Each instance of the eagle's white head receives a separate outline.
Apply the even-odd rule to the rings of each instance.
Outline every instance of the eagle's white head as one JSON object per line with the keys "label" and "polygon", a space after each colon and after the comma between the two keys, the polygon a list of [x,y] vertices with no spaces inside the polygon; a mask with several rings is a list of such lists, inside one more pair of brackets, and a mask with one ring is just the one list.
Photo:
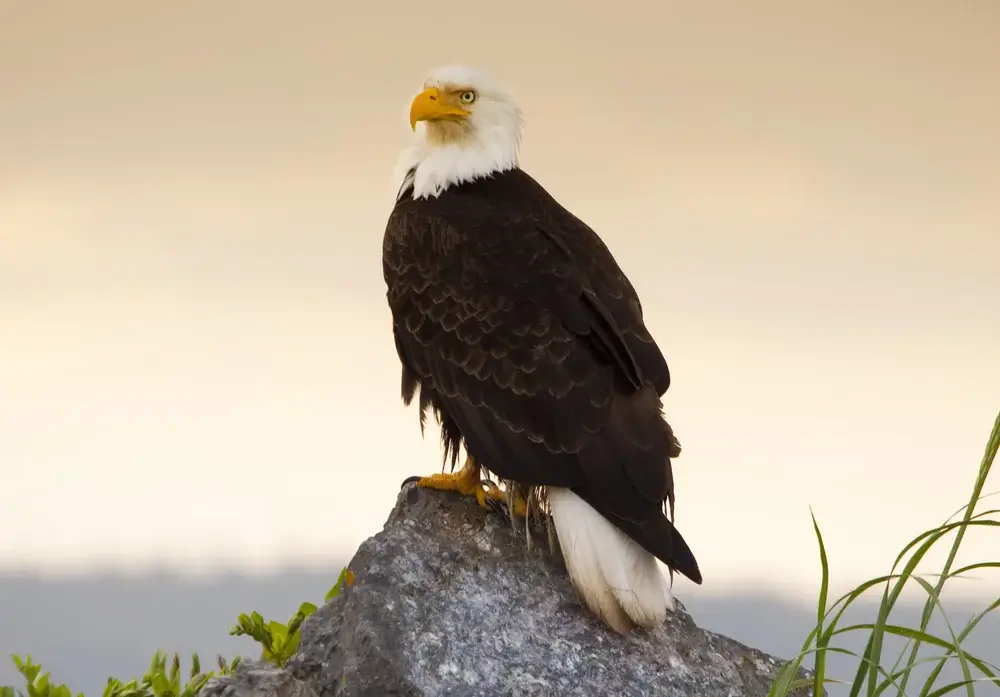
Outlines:
{"label": "eagle's white head", "polygon": [[401,154],[396,170],[398,183],[412,168],[413,198],[436,197],[450,186],[517,167],[523,124],[521,111],[510,95],[484,72],[463,66],[448,66],[434,70],[424,82],[424,89],[413,99],[409,112],[410,127],[415,131],[415,141]]}

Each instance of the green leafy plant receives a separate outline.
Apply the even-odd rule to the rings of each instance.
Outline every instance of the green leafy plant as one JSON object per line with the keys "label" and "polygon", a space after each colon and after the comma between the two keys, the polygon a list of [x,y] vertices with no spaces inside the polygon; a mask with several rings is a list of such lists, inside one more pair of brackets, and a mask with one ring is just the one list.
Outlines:
{"label": "green leafy plant", "polygon": [[[1000,417],[998,413],[980,465],[969,502],[941,525],[914,538],[898,555],[889,574],[867,581],[828,606],[830,571],[823,538],[814,515],[812,521],[818,544],[822,574],[817,610],[817,623],[806,639],[799,655],[781,668],[770,689],[768,697],[783,697],[793,690],[811,686],[813,696],[823,695],[825,684],[846,682],[850,687],[850,697],[859,697],[863,690],[866,697],[878,697],[891,688],[901,697],[908,694],[906,689],[916,667],[933,663],[933,669],[920,688],[918,697],[938,697],[963,688],[969,697],[974,697],[976,683],[987,682],[1000,686],[1000,668],[963,650],[962,644],[982,620],[1000,606],[1000,597],[976,614],[957,632],[944,609],[941,599],[942,590],[948,580],[982,569],[1000,569],[1000,561],[983,561],[952,569],[965,535],[970,528],[983,528],[1000,538],[1000,510],[994,509],[976,512],[975,508],[984,498],[985,484],[1000,447]],[[889,616],[908,581],[914,581],[928,595],[918,628],[912,628],[890,623]],[[839,626],[846,609],[868,590],[882,588],[882,596],[874,622]],[[916,573],[916,568],[932,547],[954,531],[955,537],[943,568],[934,584]],[[851,683],[827,677],[826,660],[829,653],[847,654],[858,659],[857,671]],[[865,632],[868,636],[866,648],[861,655],[831,644],[834,638],[852,632]],[[906,645],[890,670],[883,667],[884,640],[887,635],[905,638]],[[960,667],[963,679],[941,686],[935,684],[948,661],[956,661]],[[943,618],[948,631],[944,638],[931,634],[927,628],[936,609]],[[813,677],[805,680],[796,677],[803,662],[808,655],[814,656]],[[940,650],[935,656],[921,658],[919,654],[922,644]]]}
{"label": "green leafy plant", "polygon": [[[141,679],[124,682],[116,678],[109,678],[102,697],[195,697],[208,680],[217,674],[221,675],[231,673],[239,664],[242,659],[238,656],[228,663],[221,655],[217,659],[218,671],[203,673],[200,666],[200,660],[197,654],[192,654],[192,664],[186,684],[182,684],[180,656],[175,653],[168,669],[166,653],[157,650],[152,659],[149,669]],[[48,672],[42,673],[41,665],[33,663],[30,654],[23,659],[15,655],[13,661],[26,681],[26,692],[18,692],[12,687],[0,687],[0,697],[75,697],[66,685],[50,683]],[[83,697],[83,693],[77,693],[76,697]]]}
{"label": "green leafy plant", "polygon": [[[50,682],[50,674],[46,672],[42,673],[42,668],[40,664],[34,664],[30,654],[23,659],[16,655],[12,657],[17,669],[26,680],[26,693],[19,693],[28,697],[74,697],[70,689],[65,684],[57,684]],[[15,697],[16,693],[12,687],[2,687],[0,691],[0,697]],[[81,692],[75,697],[84,697]]]}
{"label": "green leafy plant", "polygon": [[230,629],[230,634],[236,636],[248,636],[258,642],[262,647],[261,659],[282,666],[295,653],[300,639],[299,628],[302,622],[317,609],[313,603],[303,602],[299,609],[290,619],[287,625],[277,621],[266,622],[260,614],[255,611],[249,614],[241,613],[238,618],[238,625]]}
{"label": "green leafy plant", "polygon": [[325,595],[324,602],[328,602],[339,595],[344,587],[353,585],[355,578],[354,572],[345,567],[341,572],[336,582]]}
{"label": "green leafy plant", "polygon": [[[300,627],[303,621],[317,610],[317,605],[304,601],[286,624],[276,621],[266,621],[256,610],[249,614],[241,613],[238,618],[238,624],[230,629],[230,635],[250,637],[262,646],[261,659],[282,667],[293,656],[298,647],[300,639]],[[325,602],[337,596],[345,585],[352,585],[355,574],[345,567],[341,572],[336,582],[325,595]]]}
{"label": "green leafy plant", "polygon": [[[152,658],[149,669],[140,681],[133,680],[126,683],[110,677],[102,697],[195,697],[208,681],[217,674],[215,672],[202,673],[198,655],[193,653],[192,664],[186,685],[181,683],[180,657],[175,653],[168,670],[166,653],[159,651]],[[218,674],[227,674],[233,671],[241,661],[239,655],[228,664],[220,655],[217,660],[219,668]]]}
{"label": "green leafy plant", "polygon": [[[166,653],[157,650],[144,677],[126,682],[110,677],[102,697],[195,697],[212,677],[232,673],[242,661],[240,655],[228,662],[221,656],[217,657],[217,671],[202,672],[198,654],[192,654],[192,663],[186,683],[181,683],[181,663],[179,655],[175,653],[168,668]],[[303,621],[318,608],[309,602],[303,603],[287,624],[272,621],[267,623],[259,613],[239,614],[239,624],[230,630],[230,635],[247,635],[262,645],[262,659],[282,666],[296,651],[300,638],[299,629]],[[23,659],[15,655],[13,661],[26,682],[26,692],[16,691],[14,687],[0,685],[0,697],[84,697],[83,693],[73,694],[67,686],[50,682],[49,672],[42,673],[41,665],[33,663],[30,654]],[[344,567],[335,583],[326,594],[324,600],[328,601],[337,596],[345,586],[353,585],[355,578],[353,572]]]}

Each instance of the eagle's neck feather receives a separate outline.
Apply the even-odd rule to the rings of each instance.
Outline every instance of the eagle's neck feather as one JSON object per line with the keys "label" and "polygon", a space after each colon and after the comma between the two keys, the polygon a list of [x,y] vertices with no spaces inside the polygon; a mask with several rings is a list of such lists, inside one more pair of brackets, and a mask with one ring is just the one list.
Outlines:
{"label": "eagle's neck feather", "polygon": [[449,187],[518,168],[520,138],[520,114],[515,112],[509,120],[499,119],[492,123],[478,124],[474,132],[459,142],[441,143],[429,141],[423,132],[419,132],[413,145],[402,153],[396,169],[396,183],[406,179],[412,182],[412,199],[437,197]]}

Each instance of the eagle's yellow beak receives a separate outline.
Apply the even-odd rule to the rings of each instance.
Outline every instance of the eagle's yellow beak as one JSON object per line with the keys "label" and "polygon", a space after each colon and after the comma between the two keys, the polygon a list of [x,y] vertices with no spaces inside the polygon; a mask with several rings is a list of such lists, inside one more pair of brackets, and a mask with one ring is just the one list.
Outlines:
{"label": "eagle's yellow beak", "polygon": [[410,112],[410,128],[414,130],[418,121],[441,120],[457,120],[466,118],[470,115],[469,111],[455,104],[452,95],[442,93],[436,88],[427,88],[412,101]]}

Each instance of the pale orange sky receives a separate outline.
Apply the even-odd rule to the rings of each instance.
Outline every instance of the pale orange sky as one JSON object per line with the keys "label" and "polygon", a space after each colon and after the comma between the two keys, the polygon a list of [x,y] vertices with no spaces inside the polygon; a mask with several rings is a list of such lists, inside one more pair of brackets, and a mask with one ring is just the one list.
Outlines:
{"label": "pale orange sky", "polygon": [[[398,183],[391,180],[395,155],[408,136],[405,109],[429,68],[455,61],[488,68],[515,93],[528,119],[522,164],[553,194],[600,232],[632,279],[675,378],[665,406],[685,450],[676,467],[679,524],[699,557],[709,590],[752,578],[813,584],[817,573],[808,506],[817,512],[835,569],[847,577],[882,573],[902,544],[964,503],[1000,398],[1000,6],[995,2],[846,2],[822,8],[797,2],[465,3],[295,3],[29,3],[0,0],[0,469],[0,564],[54,569],[101,564],[138,565],[160,556],[187,567],[236,562],[249,568],[350,550],[380,527],[404,477],[438,467],[436,432],[421,441],[414,410],[402,408],[379,257],[383,227]],[[253,506],[273,511],[264,526],[248,520]]]}

